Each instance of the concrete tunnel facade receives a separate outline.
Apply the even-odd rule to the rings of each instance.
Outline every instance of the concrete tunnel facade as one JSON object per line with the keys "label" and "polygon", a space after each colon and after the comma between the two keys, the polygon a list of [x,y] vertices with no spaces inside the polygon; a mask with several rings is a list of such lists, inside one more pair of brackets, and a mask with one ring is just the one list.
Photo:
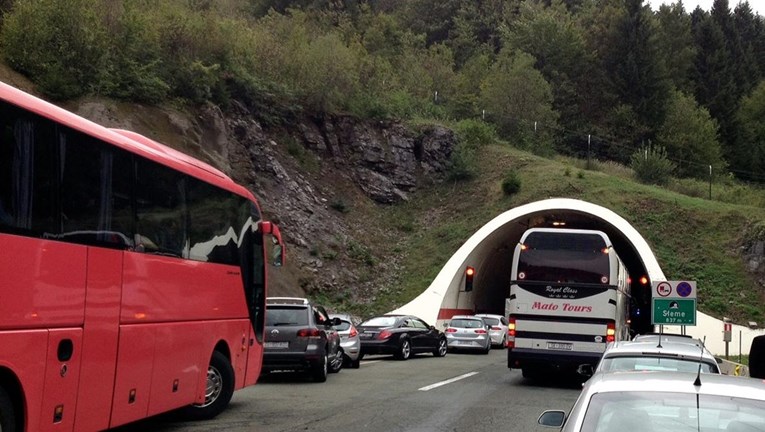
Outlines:
{"label": "concrete tunnel facade", "polygon": [[[610,209],[581,200],[562,198],[553,198],[526,204],[509,210],[499,215],[478,230],[450,258],[426,290],[410,302],[389,313],[415,315],[440,328],[445,321],[458,314],[491,313],[504,315],[505,299],[509,296],[512,256],[516,245],[525,231],[530,228],[552,226],[552,222],[565,222],[565,228],[601,230],[609,236],[617,253],[625,264],[633,280],[632,293],[638,303],[642,303],[641,316],[633,318],[633,327],[639,332],[652,331],[650,324],[650,286],[640,286],[637,280],[642,276],[647,276],[650,281],[662,281],[667,279],[650,247],[641,234],[628,222]],[[707,336],[707,344],[711,351],[718,354],[725,351],[722,339],[722,322],[697,311],[697,326],[686,326],[685,333],[698,337]],[[747,350],[753,337],[764,333],[739,326],[735,326]],[[468,265],[475,268],[473,291],[464,291],[465,270]],[[664,332],[679,333],[684,330],[677,326],[664,326]]]}

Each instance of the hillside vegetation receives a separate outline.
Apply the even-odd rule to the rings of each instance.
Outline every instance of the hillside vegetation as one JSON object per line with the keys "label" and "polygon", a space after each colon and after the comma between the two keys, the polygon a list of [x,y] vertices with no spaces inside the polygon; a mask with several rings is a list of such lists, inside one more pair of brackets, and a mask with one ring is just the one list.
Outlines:
{"label": "hillside vegetation", "polygon": [[[632,223],[651,244],[668,278],[698,280],[703,312],[762,322],[765,318],[765,277],[746,257],[765,236],[765,192],[744,182],[765,182],[765,51],[765,23],[744,1],[731,10],[728,0],[715,0],[711,11],[685,11],[680,2],[653,11],[641,0],[358,0],[0,0],[0,54],[5,64],[31,81],[42,96],[73,107],[84,97],[109,98],[128,103],[181,107],[187,111],[216,105],[225,114],[243,106],[275,141],[287,168],[308,171],[316,190],[333,190],[337,199],[329,205],[355,235],[340,247],[317,244],[292,248],[293,253],[320,257],[328,267],[351,266],[354,281],[377,286],[374,295],[359,299],[350,280],[335,290],[310,289],[308,293],[335,307],[362,315],[385,312],[408,301],[428,286],[443,264],[472,233],[501,212],[518,205],[550,197],[573,197],[610,208]],[[317,175],[333,161],[317,158],[298,141],[281,139],[305,116],[349,115],[359,119],[392,119],[410,124],[439,123],[456,129],[461,140],[453,152],[447,182],[423,185],[405,202],[387,206],[377,205],[339,178]]]}
{"label": "hillside vegetation", "polygon": [[[465,182],[447,182],[416,194],[410,202],[386,208],[354,204],[347,215],[361,232],[372,226],[395,232],[398,243],[389,243],[390,238],[370,239],[370,247],[383,259],[386,254],[402,254],[403,270],[396,285],[385,289],[376,303],[368,305],[345,304],[341,293],[330,299],[340,308],[358,311],[361,315],[390,310],[407,302],[425,289],[455,251],[479,228],[502,212],[523,204],[552,197],[567,197],[585,200],[609,208],[630,222],[650,244],[668,278],[674,280],[697,280],[699,289],[699,309],[714,316],[729,316],[740,322],[753,321],[762,322],[765,317],[765,291],[758,279],[763,276],[750,273],[742,256],[742,245],[753,238],[763,238],[762,229],[765,223],[765,209],[751,206],[727,204],[686,196],[660,188],[640,184],[632,179],[603,171],[614,171],[629,175],[626,169],[607,164],[596,164],[602,171],[584,170],[585,161],[564,158],[548,159],[515,149],[501,142],[482,146],[477,163],[479,167],[476,179]],[[508,173],[515,173],[521,182],[520,191],[508,197],[502,190],[502,183]],[[360,266],[359,272],[375,272],[375,265]]]}
{"label": "hillside vegetation", "polygon": [[[765,110],[765,53],[765,22],[743,1],[732,9],[729,0],[715,0],[711,11],[686,11],[680,1],[654,11],[642,0],[353,0],[1,0],[0,42],[4,58],[14,69],[32,78],[49,98],[66,99],[93,94],[152,104],[170,99],[185,103],[211,102],[224,107],[235,101],[248,105],[264,124],[288,124],[301,114],[349,112],[362,118],[427,118],[448,121],[482,117],[495,126],[502,138],[541,155],[560,153],[584,157],[588,152],[597,157],[627,163],[633,155],[658,146],[672,163],[663,166],[675,176],[708,179],[711,170],[715,181],[732,177],[765,182],[765,133],[760,120]],[[644,181],[664,183],[666,175],[645,177]]]}

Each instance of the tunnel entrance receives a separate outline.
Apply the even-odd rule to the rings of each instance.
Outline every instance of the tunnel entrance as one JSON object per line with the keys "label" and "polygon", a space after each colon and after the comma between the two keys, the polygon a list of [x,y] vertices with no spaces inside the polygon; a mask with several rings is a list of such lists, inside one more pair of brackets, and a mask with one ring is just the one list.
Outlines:
{"label": "tunnel entrance", "polygon": [[[667,280],[650,247],[643,237],[628,221],[607,208],[580,200],[564,198],[553,198],[522,205],[501,213],[478,230],[455,252],[429,286],[416,298],[390,313],[417,315],[428,322],[436,322],[441,325],[455,314],[488,313],[505,315],[505,299],[509,296],[512,261],[514,250],[522,235],[527,229],[539,227],[562,227],[572,229],[590,229],[602,231],[608,235],[616,252],[624,263],[631,277],[632,294],[630,319],[633,332],[643,333],[654,330],[650,320],[650,280]],[[475,269],[471,290],[465,290],[465,273],[467,266]]]}
{"label": "tunnel entrance", "polygon": [[648,281],[646,269],[636,249],[625,235],[615,227],[602,219],[590,214],[561,210],[561,211],[532,214],[525,218],[516,220],[504,225],[487,238],[475,252],[473,263],[476,270],[474,278],[473,309],[475,313],[505,314],[505,299],[509,296],[512,260],[515,247],[524,232],[529,228],[546,227],[564,227],[570,229],[582,229],[605,231],[613,244],[614,249],[626,266],[631,277],[632,304],[630,314],[632,330],[639,334],[653,330],[650,321],[650,285]]}

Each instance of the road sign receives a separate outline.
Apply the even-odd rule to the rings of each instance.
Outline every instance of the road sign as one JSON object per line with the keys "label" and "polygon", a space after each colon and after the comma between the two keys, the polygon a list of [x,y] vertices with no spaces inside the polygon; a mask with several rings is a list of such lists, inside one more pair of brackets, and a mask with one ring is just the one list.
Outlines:
{"label": "road sign", "polygon": [[697,299],[696,281],[652,281],[652,298],[658,298],[673,299],[677,298],[682,299]]}
{"label": "road sign", "polygon": [[652,298],[652,324],[657,325],[671,324],[674,325],[696,325],[696,299],[678,298]]}
{"label": "road sign", "polygon": [[672,289],[671,285],[667,282],[661,282],[657,284],[655,291],[658,296],[663,297],[667,297],[672,293]]}

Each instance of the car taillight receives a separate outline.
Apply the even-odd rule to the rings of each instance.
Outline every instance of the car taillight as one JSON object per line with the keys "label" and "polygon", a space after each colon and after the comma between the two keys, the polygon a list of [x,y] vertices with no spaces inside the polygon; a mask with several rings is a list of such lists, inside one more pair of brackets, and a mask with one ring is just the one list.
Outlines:
{"label": "car taillight", "polygon": [[508,326],[508,332],[506,340],[506,348],[514,348],[516,332],[516,319],[510,316]]}
{"label": "car taillight", "polygon": [[615,322],[612,321],[607,324],[606,342],[614,342],[615,340],[615,332],[616,334],[615,326]]}
{"label": "car taillight", "polygon": [[480,334],[486,334],[487,332],[486,330],[482,329],[477,329],[476,328],[475,333]]}
{"label": "car taillight", "polygon": [[492,325],[491,330],[497,331],[495,330],[501,330],[501,327],[493,326]]}
{"label": "car taillight", "polygon": [[391,337],[393,333],[391,331],[387,330],[383,330],[378,334],[377,339],[383,340]]}
{"label": "car taillight", "polygon": [[454,333],[458,331],[454,328],[448,328],[444,331],[447,333]]}
{"label": "car taillight", "polygon": [[319,329],[311,328],[306,328],[298,330],[297,335],[299,337],[320,337],[321,333]]}
{"label": "car taillight", "polygon": [[358,332],[355,326],[351,326],[350,331],[349,337],[356,337],[358,334]]}

